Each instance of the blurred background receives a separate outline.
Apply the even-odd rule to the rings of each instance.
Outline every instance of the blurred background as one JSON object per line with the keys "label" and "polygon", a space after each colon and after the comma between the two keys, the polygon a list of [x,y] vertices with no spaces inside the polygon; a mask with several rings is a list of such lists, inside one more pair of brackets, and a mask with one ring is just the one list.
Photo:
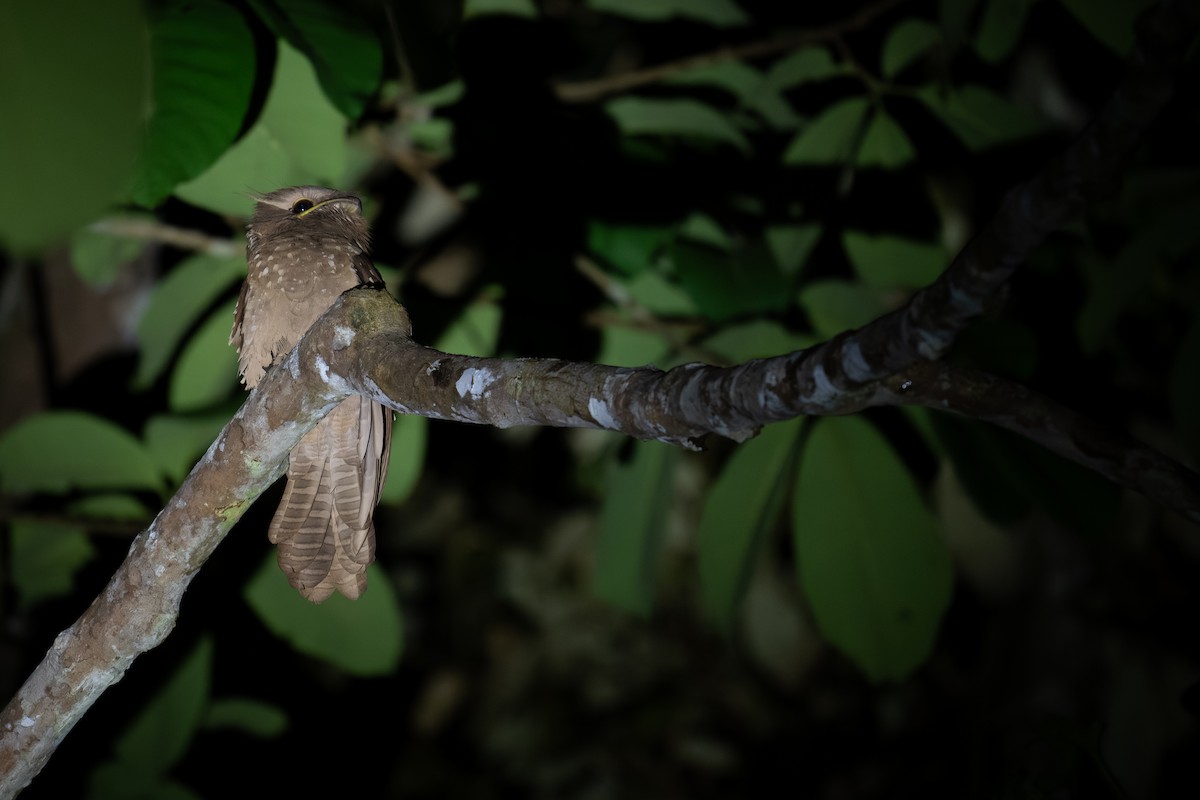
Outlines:
{"label": "blurred background", "polygon": [[[464,355],[553,357],[620,365],[733,364],[803,348],[893,310],[940,273],[1016,182],[1034,173],[1084,126],[1121,78],[1141,1],[973,0],[814,4],[735,0],[425,0],[337,3],[314,0],[74,1],[0,7],[0,691],[7,698],[92,600],[243,399],[229,338],[253,193],[308,182],[357,190],[373,223],[375,258],[423,343]],[[257,501],[190,585],[175,631],[100,698],[21,797],[180,798],[323,792],[393,798],[730,798],[778,792],[813,797],[1197,797],[1200,527],[988,425],[910,409],[878,409],[857,416],[775,424],[741,446],[711,437],[699,453],[596,431],[488,428],[399,417],[366,596],[311,606],[288,587],[265,536],[282,485]],[[1200,449],[1198,77],[1195,57],[1118,185],[1042,247],[949,357],[1020,381],[1193,467]]]}

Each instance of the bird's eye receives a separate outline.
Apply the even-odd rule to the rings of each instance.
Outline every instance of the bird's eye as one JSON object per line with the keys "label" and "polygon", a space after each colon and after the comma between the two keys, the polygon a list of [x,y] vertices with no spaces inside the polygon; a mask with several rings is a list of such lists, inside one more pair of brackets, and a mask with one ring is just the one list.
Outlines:
{"label": "bird's eye", "polygon": [[309,210],[315,206],[309,199],[300,199],[292,206],[291,210],[293,214],[300,214]]}

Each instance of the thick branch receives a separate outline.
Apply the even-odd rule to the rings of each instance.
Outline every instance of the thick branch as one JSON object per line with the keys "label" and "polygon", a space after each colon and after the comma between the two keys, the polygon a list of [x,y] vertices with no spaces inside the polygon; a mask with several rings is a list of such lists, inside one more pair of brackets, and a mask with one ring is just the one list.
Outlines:
{"label": "thick branch", "polygon": [[945,353],[959,334],[1044,239],[1079,213],[1088,197],[1109,191],[1135,146],[1171,96],[1175,75],[1200,27],[1200,3],[1167,0],[1146,13],[1139,22],[1137,41],[1123,78],[1106,105],[1067,150],[1037,174],[1009,191],[995,216],[963,250],[937,281],[914,295],[906,306],[832,343],[823,357],[827,373],[837,386],[852,387],[887,377],[920,362],[935,360]]}
{"label": "thick branch", "polygon": [[136,657],[161,643],[174,627],[183,593],[198,570],[251,503],[282,474],[288,453],[302,435],[345,396],[312,372],[320,359],[302,357],[318,341],[327,349],[334,334],[331,325],[317,326],[282,366],[271,371],[229,423],[151,526],[135,538],[127,557],[103,591],[73,626],[62,632],[0,716],[0,798],[12,798],[37,775],[61,741],[106,688],[119,681]]}

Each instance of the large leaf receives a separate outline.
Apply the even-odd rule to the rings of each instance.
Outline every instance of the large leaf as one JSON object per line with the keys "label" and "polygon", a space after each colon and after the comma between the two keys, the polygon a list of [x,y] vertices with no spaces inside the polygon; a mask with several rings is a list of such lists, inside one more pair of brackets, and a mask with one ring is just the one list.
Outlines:
{"label": "large leaf", "polygon": [[277,737],[286,730],[288,723],[287,714],[276,706],[251,698],[223,698],[212,703],[208,709],[203,721],[203,727],[207,729],[231,729],[264,739]]}
{"label": "large leaf", "polygon": [[881,73],[888,78],[893,78],[911,63],[921,56],[928,50],[941,43],[941,34],[935,25],[925,20],[914,18],[909,18],[902,21],[892,28],[884,43],[881,56]]}
{"label": "large leaf", "polygon": [[212,642],[206,638],[200,641],[192,652],[114,744],[115,758],[100,765],[90,776],[88,796],[92,800],[199,800],[198,796],[166,776],[167,771],[182,757],[197,730],[208,699],[212,668]]}
{"label": "large leaf", "polygon": [[695,100],[687,99],[655,99],[639,97],[621,97],[605,103],[605,109],[615,120],[623,133],[634,136],[652,135],[661,136],[677,136],[722,142],[733,146],[747,154],[750,150],[749,142],[738,128],[721,113],[710,106]]}
{"label": "large leaf", "polygon": [[915,149],[908,137],[896,121],[880,108],[872,116],[863,137],[857,157],[857,164],[862,167],[872,167],[876,166],[888,169],[898,168],[910,162],[915,156]]}
{"label": "large leaf", "polygon": [[171,377],[168,400],[172,412],[186,412],[209,408],[231,396],[239,385],[236,351],[229,344],[229,333],[235,302],[231,300],[209,316],[188,342],[181,354]]}
{"label": "large leaf", "polygon": [[768,124],[777,129],[794,128],[799,122],[799,118],[784,98],[780,87],[760,71],[742,61],[728,60],[696,67],[671,75],[667,82],[688,85],[713,86],[732,94],[741,105],[759,114]]}
{"label": "large leaf", "polygon": [[502,317],[502,309],[497,303],[484,299],[466,306],[438,338],[433,346],[444,353],[480,357],[489,357],[495,354]]}
{"label": "large leaf", "polygon": [[255,75],[254,41],[245,19],[235,6],[222,0],[170,0],[152,4],[153,110],[147,125],[146,138],[139,157],[131,198],[140,205],[151,208],[168,196],[179,183],[192,179],[209,167],[236,138],[249,106]]}
{"label": "large leaf", "polygon": [[313,66],[326,95],[343,114],[352,119],[358,118],[379,86],[382,73],[382,52],[379,40],[374,31],[346,5],[325,0],[250,0],[252,6],[277,35],[285,39],[307,57]]}
{"label": "large leaf", "polygon": [[632,446],[632,456],[624,463],[614,459],[610,466],[600,516],[593,588],[598,595],[622,609],[638,615],[648,615],[653,607],[661,539],[671,500],[671,479],[679,448],[655,441],[635,441]]}
{"label": "large leaf", "polygon": [[781,323],[773,320],[760,319],[726,326],[701,342],[703,351],[718,354],[729,364],[737,364],[753,359],[781,355],[812,346],[817,341],[814,337],[797,335],[784,327]]}
{"label": "large leaf", "polygon": [[748,247],[731,254],[718,253],[711,248],[694,245],[687,241],[678,241],[670,250],[670,258],[681,284],[695,302],[700,311],[711,320],[720,321],[742,314],[753,314],[782,311],[788,304],[787,284],[765,247]]}
{"label": "large leaf", "polygon": [[137,439],[123,429],[102,418],[76,411],[51,411],[37,414],[18,422],[0,438],[0,490],[11,493],[41,492],[65,493],[73,489],[143,489],[157,492],[163,488],[163,481],[153,460]]}
{"label": "large leaf", "polygon": [[1150,0],[1059,0],[1095,38],[1107,46],[1117,55],[1123,58],[1129,53],[1134,41],[1135,24],[1138,16],[1150,4]]}
{"label": "large leaf", "polygon": [[834,61],[826,48],[818,46],[808,46],[797,50],[781,58],[773,63],[767,73],[767,83],[777,91],[787,89],[806,83],[819,81],[846,74],[847,69]]}
{"label": "large leaf", "polygon": [[591,251],[603,259],[606,263],[628,275],[635,275],[647,269],[653,262],[654,257],[672,236],[672,229],[663,226],[611,224],[592,220],[588,230],[588,246]]}
{"label": "large leaf", "polygon": [[873,236],[859,231],[847,230],[843,235],[843,246],[857,273],[866,285],[874,289],[919,288],[934,282],[949,262],[948,256],[942,247],[934,243],[886,235]]}
{"label": "large leaf", "polygon": [[1011,102],[985,87],[972,83],[957,89],[947,91],[931,86],[918,90],[917,95],[971,151],[977,151],[1030,137],[1044,130],[1046,124],[1026,109]]}
{"label": "large leaf", "polygon": [[11,251],[33,253],[95,217],[129,191],[133,162],[139,149],[148,98],[149,57],[147,27],[139,0],[113,0],[104,3],[66,0],[54,3],[8,2],[0,4],[0,138],[0,174],[4,180],[0,198],[0,245]]}
{"label": "large leaf", "polygon": [[793,501],[793,529],[799,578],[823,635],[850,658],[872,682],[903,681],[927,658],[951,595],[952,571],[947,551],[937,534],[935,517],[925,505],[910,474],[881,435],[860,417],[832,417],[819,420],[805,444]]}
{"label": "large leaf", "polygon": [[288,642],[296,650],[334,664],[348,673],[364,676],[384,675],[393,671],[399,663],[403,645],[404,629],[402,616],[398,601],[387,577],[376,563],[367,568],[368,589],[358,600],[349,601],[338,593],[319,605],[312,604],[291,587],[277,565],[273,551],[247,585],[244,594],[246,600],[268,629]]}
{"label": "large leaf", "polygon": [[231,418],[227,412],[198,416],[157,415],[148,421],[143,431],[144,444],[161,468],[174,482],[179,483],[188,474]]}
{"label": "large leaf", "polygon": [[15,519],[10,522],[9,554],[11,565],[8,570],[17,591],[21,607],[26,608],[44,599],[65,594],[72,588],[77,571],[94,556],[95,552],[82,527],[50,521]]}
{"label": "large leaf", "polygon": [[796,301],[808,316],[816,333],[823,337],[831,337],[842,332],[860,327],[880,316],[886,309],[878,291],[860,284],[837,279],[827,279],[806,284],[801,290]]}
{"label": "large leaf", "polygon": [[[996,63],[1009,55],[1018,40],[1033,0],[988,0],[974,43],[975,50],[985,61]],[[1085,4],[1091,6],[1105,5],[1093,1]]]}
{"label": "large leaf", "polygon": [[[106,288],[110,286],[124,267],[135,259],[148,246],[140,239],[114,236],[85,227],[75,231],[70,237],[70,254],[71,264],[77,275],[94,287]],[[128,215],[125,219],[137,219]]]}
{"label": "large leaf", "polygon": [[818,241],[822,232],[822,227],[815,223],[796,225],[780,225],[768,227],[765,232],[765,241],[781,272],[791,278],[798,275]]}
{"label": "large leaf", "polygon": [[763,541],[776,524],[792,485],[796,448],[802,422],[799,418],[783,423],[769,425],[755,438],[739,446],[725,465],[707,495],[697,534],[698,566],[702,595],[707,612],[725,632],[732,631],[741,598]]}
{"label": "large leaf", "polygon": [[213,644],[206,638],[200,641],[175,672],[117,740],[114,749],[117,759],[137,767],[142,773],[163,774],[182,757],[200,724],[209,694]]}
{"label": "large leaf", "polygon": [[[133,385],[135,389],[144,389],[152,384],[169,362],[184,335],[201,317],[218,297],[237,281],[245,276],[245,260],[240,257],[223,257],[207,255],[194,255],[175,266],[155,287],[138,324],[139,358]],[[233,324],[232,314],[227,320],[226,337]]]}
{"label": "large leaf", "polygon": [[659,21],[678,16],[695,20],[719,27],[727,27],[745,24],[749,19],[733,0],[588,0],[587,4],[594,10],[646,21]]}
{"label": "large leaf", "polygon": [[869,108],[869,101],[864,97],[850,97],[834,104],[825,109],[814,119],[806,124],[793,139],[783,154],[783,163],[788,164],[803,164],[828,165],[848,162],[856,152],[864,120]]}
{"label": "large leaf", "polygon": [[403,502],[411,493],[420,477],[424,466],[429,423],[428,418],[416,415],[400,414],[394,418],[389,464],[387,478],[380,495],[380,502],[394,505]]}
{"label": "large leaf", "polygon": [[177,187],[176,194],[190,203],[220,213],[248,216],[253,208],[252,191],[267,192],[283,186],[306,184],[338,185],[346,166],[345,118],[323,93],[311,64],[294,48],[281,40],[271,89],[259,118],[252,128],[200,176]]}

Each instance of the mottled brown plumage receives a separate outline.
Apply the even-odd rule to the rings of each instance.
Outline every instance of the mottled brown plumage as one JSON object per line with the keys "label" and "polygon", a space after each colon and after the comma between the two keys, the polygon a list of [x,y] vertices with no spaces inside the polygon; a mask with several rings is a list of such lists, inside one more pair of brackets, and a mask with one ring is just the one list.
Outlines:
{"label": "mottled brown plumage", "polygon": [[[268,367],[287,354],[299,338],[342,292],[361,284],[383,284],[369,256],[369,229],[356,196],[324,187],[302,186],[282,189],[259,197],[248,230],[248,273],[236,309],[230,342],[238,348],[240,373],[247,388],[252,390]],[[356,395],[345,400],[304,437],[291,452],[284,495],[269,528],[269,539],[278,546],[278,562],[291,584],[312,602],[322,602],[335,591],[356,599],[366,588],[365,570],[375,556],[373,514],[387,470],[393,415],[388,408]]]}

